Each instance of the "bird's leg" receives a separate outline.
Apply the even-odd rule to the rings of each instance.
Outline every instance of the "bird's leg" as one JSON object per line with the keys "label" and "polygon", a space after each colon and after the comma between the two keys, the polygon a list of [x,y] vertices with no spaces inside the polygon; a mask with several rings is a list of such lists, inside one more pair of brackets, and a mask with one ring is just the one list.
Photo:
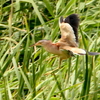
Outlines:
{"label": "bird's leg", "polygon": [[51,60],[52,59],[59,56],[57,56],[56,54],[56,56],[52,56],[52,57],[46,59],[45,61]]}
{"label": "bird's leg", "polygon": [[61,63],[62,59],[60,57],[59,59],[59,63],[58,67],[60,70],[61,67]]}

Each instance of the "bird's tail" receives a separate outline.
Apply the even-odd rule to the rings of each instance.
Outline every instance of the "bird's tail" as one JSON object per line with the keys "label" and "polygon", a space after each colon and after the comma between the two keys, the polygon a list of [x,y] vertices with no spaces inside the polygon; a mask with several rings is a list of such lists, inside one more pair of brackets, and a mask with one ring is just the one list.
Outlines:
{"label": "bird's tail", "polygon": [[87,52],[87,54],[92,55],[100,55],[100,53],[98,52]]}

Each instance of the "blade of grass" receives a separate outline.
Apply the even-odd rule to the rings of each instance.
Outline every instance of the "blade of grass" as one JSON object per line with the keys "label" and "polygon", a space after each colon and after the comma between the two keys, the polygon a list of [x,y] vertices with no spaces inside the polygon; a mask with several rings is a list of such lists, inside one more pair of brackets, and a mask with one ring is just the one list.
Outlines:
{"label": "blade of grass", "polygon": [[50,99],[52,96],[56,88],[57,84],[55,82],[50,92],[49,93],[47,98],[46,99],[46,100],[50,100]]}
{"label": "blade of grass", "polygon": [[30,85],[29,81],[27,77],[21,68],[20,67],[20,71],[25,82],[30,92],[32,92],[32,87]]}
{"label": "blade of grass", "polygon": [[64,93],[63,91],[62,93],[62,90],[60,82],[58,80],[56,75],[54,74],[53,73],[55,81],[58,87],[59,91],[61,91],[60,94],[61,92],[61,96],[63,100],[66,100]]}
{"label": "blade of grass", "polygon": [[13,57],[16,53],[22,43],[26,37],[28,35],[25,35],[21,41],[17,44],[13,51],[13,54],[10,54],[6,60],[3,64],[2,68],[1,69],[2,74],[5,72],[8,67],[8,66],[11,62]]}
{"label": "blade of grass", "polygon": [[74,4],[75,4],[76,0],[70,0],[68,3],[63,9],[60,13],[59,16],[67,14],[68,12]]}
{"label": "blade of grass", "polygon": [[43,0],[43,1],[45,4],[48,10],[54,19],[54,15],[55,17],[54,13],[52,12],[53,10],[53,9],[49,1],[47,0]]}
{"label": "blade of grass", "polygon": [[31,3],[34,8],[35,11],[40,21],[44,26],[44,28],[47,34],[48,32],[48,30],[46,29],[48,29],[46,25],[44,25],[45,23],[42,16],[39,11],[38,8],[38,7],[33,0],[28,0],[30,1],[26,0],[19,0],[22,1]]}

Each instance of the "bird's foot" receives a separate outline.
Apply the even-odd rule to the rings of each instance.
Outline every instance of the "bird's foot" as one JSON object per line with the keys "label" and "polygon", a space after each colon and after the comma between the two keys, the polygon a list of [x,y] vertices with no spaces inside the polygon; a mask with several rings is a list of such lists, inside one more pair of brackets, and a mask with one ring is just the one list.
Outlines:
{"label": "bird's foot", "polygon": [[56,56],[52,56],[52,57],[46,59],[45,61],[51,60],[52,59],[59,56],[57,56],[56,54]]}
{"label": "bird's foot", "polygon": [[50,71],[44,74],[45,75],[53,74],[55,72],[60,69],[61,69],[61,67],[57,67],[57,68]]}

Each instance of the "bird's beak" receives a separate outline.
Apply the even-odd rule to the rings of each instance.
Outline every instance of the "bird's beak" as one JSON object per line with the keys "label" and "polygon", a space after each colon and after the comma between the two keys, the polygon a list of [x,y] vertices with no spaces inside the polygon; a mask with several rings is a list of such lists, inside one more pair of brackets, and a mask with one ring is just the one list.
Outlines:
{"label": "bird's beak", "polygon": [[36,44],[32,44],[32,45],[29,46],[31,47],[36,46],[34,45]]}
{"label": "bird's beak", "polygon": [[37,43],[30,45],[30,47],[37,46],[41,45],[41,44],[37,42]]}

